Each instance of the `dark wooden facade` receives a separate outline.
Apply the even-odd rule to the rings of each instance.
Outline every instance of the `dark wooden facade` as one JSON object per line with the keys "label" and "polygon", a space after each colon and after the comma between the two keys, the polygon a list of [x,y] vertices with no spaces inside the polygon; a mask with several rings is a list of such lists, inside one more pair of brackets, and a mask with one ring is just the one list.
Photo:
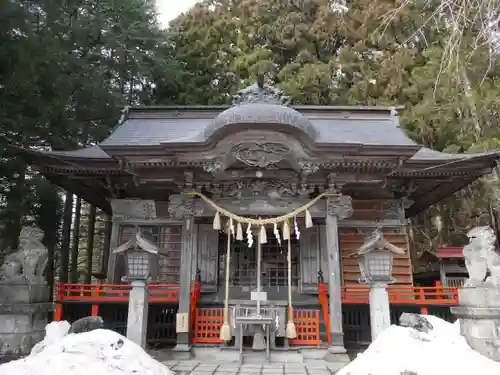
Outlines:
{"label": "dark wooden facade", "polygon": [[[318,276],[323,275],[330,299],[352,304],[357,301],[345,296],[349,290],[358,288],[359,268],[352,255],[375,228],[382,227],[387,240],[406,251],[394,263],[395,288],[405,287],[413,297],[411,257],[406,230],[406,219],[466,186],[492,169],[498,158],[498,152],[470,155],[446,154],[424,148],[409,139],[401,128],[394,108],[353,107],[289,106],[278,89],[253,85],[239,93],[238,101],[232,106],[142,107],[128,109],[111,135],[98,145],[75,151],[59,152],[41,152],[30,150],[14,150],[53,182],[113,215],[112,248],[126,241],[138,225],[146,228],[155,236],[160,251],[151,272],[154,282],[178,286],[178,310],[184,313],[190,311],[190,292],[197,274],[200,280],[200,306],[221,308],[224,292],[224,235],[212,229],[213,210],[200,200],[186,197],[183,192],[200,191],[231,212],[244,216],[271,217],[290,212],[322,192],[335,192],[338,197],[318,202],[310,209],[315,226],[306,230],[301,224],[301,238],[293,244],[292,274],[294,303],[305,308],[318,308]],[[286,255],[272,240],[263,249],[264,285],[269,301],[276,305],[286,305]],[[252,251],[235,242],[232,250],[231,303],[247,300],[254,285],[255,263]],[[111,255],[107,277],[108,283],[119,283],[124,271],[123,260]],[[342,336],[342,311],[328,311],[336,316],[332,321],[333,340],[343,341]],[[154,214],[126,210],[130,201],[145,203]],[[178,341],[187,342],[187,338],[179,334]],[[409,297],[397,301],[413,300]]]}

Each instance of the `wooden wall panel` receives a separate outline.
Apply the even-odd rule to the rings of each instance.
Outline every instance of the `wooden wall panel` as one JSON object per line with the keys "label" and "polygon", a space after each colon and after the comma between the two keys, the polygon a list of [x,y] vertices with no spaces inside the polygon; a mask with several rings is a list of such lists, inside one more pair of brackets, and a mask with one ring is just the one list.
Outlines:
{"label": "wooden wall panel", "polygon": [[[339,239],[340,243],[342,275],[344,284],[357,284],[360,274],[356,257],[351,257],[364,242],[367,234],[357,233],[356,228],[339,228]],[[384,230],[385,238],[391,243],[405,250],[405,255],[394,255],[393,274],[398,284],[407,284],[411,285],[413,281],[412,276],[412,268],[409,248],[408,237],[406,231],[396,232],[392,230]],[[384,209],[388,206],[387,202],[374,200],[367,200],[361,201],[353,201],[353,214],[348,220],[376,221],[384,216]]]}

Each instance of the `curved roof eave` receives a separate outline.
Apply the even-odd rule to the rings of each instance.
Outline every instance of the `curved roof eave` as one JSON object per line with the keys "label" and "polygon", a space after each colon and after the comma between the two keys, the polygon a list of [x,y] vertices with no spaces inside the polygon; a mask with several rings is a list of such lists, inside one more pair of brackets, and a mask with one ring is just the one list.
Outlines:
{"label": "curved roof eave", "polygon": [[309,119],[293,108],[279,104],[269,103],[247,103],[234,106],[222,112],[212,120],[210,124],[203,129],[203,135],[206,140],[210,139],[225,128],[233,125],[244,124],[278,124],[288,126],[292,129],[295,129],[309,136],[312,141],[316,140],[317,134],[317,130]]}

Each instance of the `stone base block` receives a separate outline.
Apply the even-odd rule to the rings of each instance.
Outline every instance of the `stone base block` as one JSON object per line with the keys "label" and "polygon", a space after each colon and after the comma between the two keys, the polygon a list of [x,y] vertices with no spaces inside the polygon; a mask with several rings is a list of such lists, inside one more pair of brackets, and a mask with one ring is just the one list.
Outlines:
{"label": "stone base block", "polygon": [[458,293],[460,304],[460,306],[465,307],[469,306],[471,307],[494,308],[500,308],[500,288],[492,286],[486,285],[482,285],[477,287],[464,287],[459,289]]}
{"label": "stone base block", "polygon": [[45,302],[49,300],[49,287],[45,284],[29,284],[6,283],[4,284],[0,284],[0,299],[1,303],[11,304],[20,303],[26,304],[37,303],[41,303]]}
{"label": "stone base block", "polygon": [[458,291],[459,295],[460,307],[451,307],[451,312],[460,319],[460,331],[471,348],[492,360],[500,362],[500,291],[499,289],[485,285],[477,287],[466,287]]}
{"label": "stone base block", "polygon": [[52,310],[52,303],[46,303],[44,304],[0,304],[0,357],[17,356],[23,356],[29,354],[33,346],[44,338],[45,332],[44,328],[48,322],[48,311]]}

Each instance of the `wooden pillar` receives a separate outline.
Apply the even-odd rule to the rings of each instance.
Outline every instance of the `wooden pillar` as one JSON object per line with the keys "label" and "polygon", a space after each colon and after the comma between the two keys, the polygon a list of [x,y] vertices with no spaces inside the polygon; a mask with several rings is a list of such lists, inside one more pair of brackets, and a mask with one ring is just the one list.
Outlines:
{"label": "wooden pillar", "polygon": [[[121,221],[113,217],[111,226],[110,247],[110,252],[107,265],[107,269],[106,278],[108,283],[119,283],[122,281],[116,279],[116,265],[117,255],[112,253],[113,250],[119,246],[120,225]],[[105,267],[104,258],[103,261],[102,266]]]}
{"label": "wooden pillar", "polygon": [[338,221],[349,217],[352,213],[351,197],[346,196],[329,197],[326,203],[326,240],[328,272],[327,278],[328,282],[330,319],[330,324],[332,343],[329,349],[329,354],[338,355],[342,355],[346,353],[344,342],[342,320],[342,303],[341,292],[342,282],[341,278],[340,255],[338,228]]}
{"label": "wooden pillar", "polygon": [[183,219],[181,256],[180,277],[180,281],[179,304],[177,316],[177,344],[174,350],[187,352],[190,351],[190,321],[189,316],[192,285],[196,274],[192,274],[192,264],[197,247],[197,234],[198,232],[192,208],[193,208],[194,198],[186,198],[184,201],[184,210],[175,212],[176,218]]}

